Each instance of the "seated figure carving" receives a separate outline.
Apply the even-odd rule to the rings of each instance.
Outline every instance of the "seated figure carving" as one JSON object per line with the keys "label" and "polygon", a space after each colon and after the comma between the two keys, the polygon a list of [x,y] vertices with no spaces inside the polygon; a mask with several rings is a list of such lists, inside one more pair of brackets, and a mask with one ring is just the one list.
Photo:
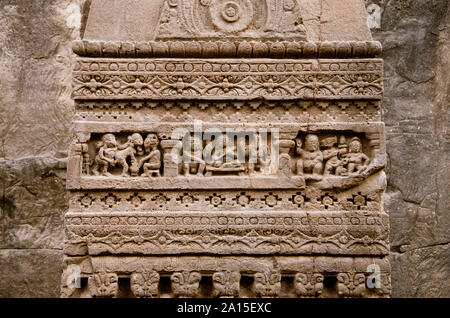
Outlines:
{"label": "seated figure carving", "polygon": [[103,176],[112,176],[108,171],[110,168],[115,166],[116,162],[115,158],[117,150],[117,144],[115,136],[112,134],[106,134],[102,136],[102,140],[96,143],[97,154],[94,160],[92,171],[97,176],[101,174]]}
{"label": "seated figure carving", "polygon": [[161,153],[158,148],[159,140],[156,134],[150,133],[146,138],[144,142],[144,150],[147,155],[141,159],[140,159],[138,167],[139,171],[143,167],[144,172],[142,176],[152,177],[153,175],[160,176],[161,160]]}
{"label": "seated figure carving", "polygon": [[[339,149],[337,146],[337,136],[332,137],[324,138],[321,142],[322,148],[326,148],[323,151],[324,161],[326,161],[324,172],[325,176],[335,175],[336,176],[342,176],[346,175],[347,171],[345,167],[349,159],[345,158],[346,148],[343,148],[341,143]],[[345,137],[341,136],[340,141],[345,143]]]}
{"label": "seated figure carving", "polygon": [[203,176],[205,170],[206,164],[202,158],[203,146],[203,142],[201,137],[197,135],[193,135],[190,139],[190,142],[192,147],[191,152],[183,152],[183,164],[182,168],[184,176],[189,176],[191,172],[191,169],[196,170],[196,176]]}
{"label": "seated figure carving", "polygon": [[308,134],[305,138],[305,146],[303,150],[302,146],[302,142],[300,139],[296,139],[297,146],[296,149],[297,154],[300,155],[300,159],[297,162],[297,174],[301,175],[306,174],[321,175],[323,168],[323,155],[319,148],[320,148],[318,135],[312,134]]}
{"label": "seated figure carving", "polygon": [[362,152],[362,144],[360,138],[354,137],[350,140],[349,147],[349,152],[346,156],[348,163],[347,169],[349,174],[359,174],[363,172],[367,167],[370,161],[369,157]]}

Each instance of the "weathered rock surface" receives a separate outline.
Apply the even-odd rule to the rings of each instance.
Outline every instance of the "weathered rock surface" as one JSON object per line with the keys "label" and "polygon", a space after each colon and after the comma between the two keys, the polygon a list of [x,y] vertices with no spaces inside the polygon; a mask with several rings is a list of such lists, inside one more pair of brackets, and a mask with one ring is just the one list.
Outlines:
{"label": "weathered rock surface", "polygon": [[70,41],[79,37],[81,20],[80,7],[82,1],[56,0],[48,1],[0,0],[0,23],[2,27],[0,34],[0,113],[0,198],[0,297],[59,297],[63,239],[63,215],[67,205],[65,189],[65,165],[63,157],[67,156],[69,130],[73,105],[70,97],[71,55]]}
{"label": "weathered rock surface", "polygon": [[59,297],[60,274],[61,270],[63,238],[63,215],[67,207],[67,202],[65,190],[65,159],[46,158],[45,157],[19,160],[0,160],[0,297]]}
{"label": "weathered rock surface", "polygon": [[388,190],[385,197],[385,210],[390,214],[391,226],[391,235],[392,297],[449,297],[450,263],[449,257],[450,225],[448,182],[450,175],[449,168],[448,115],[450,78],[448,74],[450,49],[449,34],[450,17],[448,1],[410,1],[365,1],[381,5],[382,10],[381,29],[372,31],[375,39],[382,42],[385,62],[385,94],[383,119],[387,127],[388,179]]}
{"label": "weathered rock surface", "polygon": [[80,20],[78,1],[62,0],[43,1],[9,0],[1,0],[0,5],[0,24],[2,28],[0,35],[0,85],[2,89],[0,96],[0,157],[11,159],[21,157],[54,155],[58,150],[67,150],[68,136],[73,104],[70,98],[71,52],[70,41],[79,36]]}
{"label": "weathered rock surface", "polygon": [[[73,103],[70,98],[71,62],[70,41],[78,38],[83,29],[81,13],[84,1],[70,0],[0,0],[0,85],[2,89],[0,95],[0,159],[0,166],[0,297],[59,297],[63,243],[62,220],[66,207],[64,183],[58,159],[43,158],[39,156],[56,156],[57,151],[68,149],[69,132]],[[379,4],[382,9],[381,29],[372,31],[374,39],[382,42],[384,48],[385,72],[385,94],[383,119],[387,126],[388,144],[388,192],[385,198],[385,209],[391,216],[391,237],[392,297],[449,297],[450,261],[449,256],[450,226],[448,188],[449,172],[448,113],[450,80],[448,75],[450,50],[449,37],[449,5],[447,0],[424,1],[418,0],[405,0],[399,1],[376,0],[365,2]],[[317,17],[309,16],[304,22],[314,24]],[[24,157],[32,157],[26,160],[14,161]]]}
{"label": "weathered rock surface", "polygon": [[62,253],[60,250],[38,249],[28,249],[24,250],[0,250],[0,297],[14,298],[23,297],[29,298],[32,297],[46,298],[53,297],[59,297],[60,293],[60,282],[62,258]]}
{"label": "weathered rock surface", "polygon": [[10,161],[0,160],[0,198],[0,249],[62,249],[63,237],[63,211],[67,208],[65,189],[65,165],[65,159],[45,158],[31,158],[22,160]]}

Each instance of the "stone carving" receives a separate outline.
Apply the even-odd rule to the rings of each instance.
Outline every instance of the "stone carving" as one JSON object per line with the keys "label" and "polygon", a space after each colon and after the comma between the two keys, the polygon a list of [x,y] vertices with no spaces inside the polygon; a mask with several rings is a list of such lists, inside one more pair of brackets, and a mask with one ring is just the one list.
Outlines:
{"label": "stone carving", "polygon": [[[202,286],[202,281],[198,275],[210,275],[213,271],[213,289],[204,289],[202,295],[209,297],[235,297],[239,291],[239,277],[249,275],[254,276],[253,288],[247,292],[238,296],[260,297],[322,297],[326,294],[335,297],[389,297],[390,287],[389,264],[386,259],[375,258],[365,256],[357,257],[340,257],[341,265],[336,269],[336,259],[332,256],[281,256],[259,257],[257,262],[250,256],[233,257],[229,256],[175,256],[171,257],[163,256],[150,257],[134,256],[124,256],[120,258],[113,256],[89,257],[82,257],[74,258],[69,261],[79,268],[79,275],[86,277],[94,277],[104,265],[112,266],[124,277],[130,277],[130,287],[133,292],[142,291],[144,297],[154,296],[157,291],[158,275],[168,273],[179,278],[190,277],[189,273],[184,274],[186,266],[198,271],[192,281],[200,280],[199,287],[195,282],[187,297],[195,297]],[[379,286],[370,287],[358,282],[363,282],[365,276],[371,274],[367,267],[372,264],[378,266],[381,280]],[[90,292],[91,287],[83,285],[74,292],[83,297],[98,297]],[[336,278],[337,282],[335,286],[325,286],[323,280],[325,276]],[[283,277],[292,278],[292,272],[297,273],[292,281],[288,279],[281,290],[280,282]],[[150,268],[153,270],[145,272],[140,268]],[[136,273],[142,274],[143,271],[149,275],[135,276]],[[266,268],[267,273],[258,271],[262,268]],[[147,284],[143,285],[143,277],[146,277]],[[70,273],[71,267],[67,265],[66,270]],[[279,268],[274,268],[274,261],[278,264]],[[349,282],[352,277],[356,285]],[[139,286],[148,286],[144,290]],[[346,293],[339,293],[340,289]],[[172,288],[179,288],[174,285]]]}
{"label": "stone carving", "polygon": [[364,273],[353,273],[340,273],[337,275],[338,285],[338,292],[339,296],[348,297],[364,297],[366,289],[365,283],[366,279]]}
{"label": "stone carving", "polygon": [[[144,142],[141,134],[135,133],[129,136],[124,144],[117,145],[116,138],[113,134],[109,133],[102,136],[101,141],[95,143],[95,149],[96,153],[92,169],[93,174],[97,176],[100,175],[100,168],[102,176],[110,177],[114,176],[109,172],[117,165],[122,168],[121,173],[122,178],[131,176],[136,177],[142,167],[144,172],[141,176],[160,176],[161,159],[161,155],[158,149],[159,142],[158,137],[154,134],[149,134]],[[137,156],[141,156],[142,158],[138,161]],[[144,148],[146,157],[142,157],[144,153]]]}
{"label": "stone carving", "polygon": [[212,23],[220,30],[227,33],[231,33],[238,32],[242,31],[248,27],[252,21],[254,13],[252,1],[248,0],[229,1],[225,0],[217,0],[212,2],[209,6],[209,10],[211,17]]}
{"label": "stone carving", "polygon": [[113,134],[107,134],[102,137],[102,141],[98,142],[96,145],[97,154],[94,161],[94,165],[92,169],[94,175],[100,175],[100,169],[103,176],[112,176],[108,171],[109,168],[115,166],[116,162],[117,145],[115,137]]}
{"label": "stone carving", "polygon": [[[359,137],[351,136],[347,144],[347,139],[343,134],[339,138],[339,145],[337,135],[329,137],[320,137],[316,134],[308,134],[295,140],[283,139],[278,142],[279,156],[277,166],[272,166],[277,163],[272,161],[270,151],[271,145],[262,141],[262,136],[258,134],[252,136],[253,143],[248,145],[237,142],[227,134],[217,133],[214,140],[209,139],[205,140],[199,135],[187,135],[186,143],[189,147],[177,153],[172,150],[177,146],[172,146],[166,150],[166,172],[170,166],[170,173],[171,177],[196,175],[209,177],[227,175],[237,175],[241,176],[250,175],[257,177],[274,174],[289,177],[294,173],[309,180],[319,180],[329,177],[350,177],[361,176],[368,170],[371,160],[363,151],[363,144]],[[159,177],[167,175],[161,173],[162,162],[159,139],[156,133],[149,133],[144,142],[140,133],[131,134],[123,145],[117,145],[116,138],[112,133],[102,135],[101,141],[95,143],[95,158],[92,170],[93,175],[99,176],[101,170],[101,176],[117,177],[111,173],[117,162],[122,168],[122,177],[137,177],[142,170],[141,177]],[[257,154],[255,161],[250,159],[250,149],[254,148],[253,155]],[[164,140],[164,143],[171,142],[177,145],[177,140]],[[366,174],[367,176],[377,171],[379,167]],[[295,153],[291,152],[295,145]],[[291,167],[294,160],[295,168]],[[243,157],[239,158],[241,152]]]}
{"label": "stone carving", "polygon": [[161,160],[161,153],[158,149],[159,142],[158,138],[156,134],[149,134],[146,138],[144,142],[144,147],[146,156],[139,161],[139,170],[142,166],[144,169],[143,177],[144,176],[150,177],[154,175],[158,177],[160,176]]}
{"label": "stone carving", "polygon": [[136,272],[132,274],[130,278],[131,290],[136,297],[142,297],[146,298],[150,297],[154,297],[158,295],[158,288],[160,277],[157,271],[141,271],[140,272]]}
{"label": "stone carving", "polygon": [[300,139],[297,139],[297,154],[301,157],[297,162],[297,173],[300,174],[307,173],[315,175],[318,175],[322,173],[323,165],[323,155],[319,148],[319,140],[318,135],[310,134],[305,137],[305,147],[306,148],[302,149],[302,143]]}
{"label": "stone carving", "polygon": [[198,214],[175,212],[168,216],[163,212],[155,213],[148,217],[143,213],[113,213],[89,216],[84,213],[73,213],[67,220],[68,245],[73,242],[75,246],[85,241],[92,254],[106,253],[121,254],[131,250],[141,253],[154,254],[176,254],[180,251],[195,253],[231,254],[249,253],[256,254],[276,253],[291,254],[300,253],[305,254],[336,253],[343,255],[376,255],[388,251],[389,228],[386,224],[387,215],[378,215],[374,212],[331,213],[327,211],[318,215],[310,216],[306,213],[275,213],[270,217],[255,217],[249,212],[239,216],[217,212],[212,214],[204,212]]}
{"label": "stone carving", "polygon": [[362,174],[369,168],[370,158],[362,152],[363,146],[360,138],[355,136],[351,138],[348,144],[345,136],[341,135],[339,138],[339,146],[337,136],[327,137],[320,140],[318,136],[314,134],[308,134],[305,138],[305,145],[303,145],[302,139],[296,138],[296,153],[301,157],[297,161],[297,174],[301,175],[305,174],[307,178],[322,178],[322,176],[338,176],[342,177],[349,176],[357,176]]}
{"label": "stone carving", "polygon": [[240,286],[240,280],[241,276],[239,272],[233,271],[223,271],[214,273],[212,278],[213,282],[214,291],[213,293],[214,297],[235,297],[239,296]]}
{"label": "stone carving", "polygon": [[348,162],[347,172],[350,174],[353,173],[360,173],[364,171],[368,164],[370,160],[362,151],[362,143],[358,137],[353,137],[349,144],[349,152],[345,156]]}
{"label": "stone carving", "polygon": [[172,274],[171,279],[173,292],[176,297],[194,297],[198,295],[199,289],[199,285],[201,278],[201,274],[197,272],[189,272],[185,271],[183,272],[179,272]]}
{"label": "stone carving", "polygon": [[[241,36],[245,38],[284,39],[292,38],[298,40],[306,40],[306,32],[297,0],[213,0],[209,1],[199,0],[187,0],[181,5],[173,1],[167,2],[163,9],[157,33],[157,39],[173,39],[177,38],[188,39],[207,39],[220,37]],[[213,24],[214,30],[209,26]]]}
{"label": "stone carving", "polygon": [[381,117],[379,101],[307,101],[303,100],[287,101],[264,101],[260,100],[248,101],[231,101],[227,102],[217,101],[206,101],[200,104],[194,101],[185,101],[181,102],[171,101],[160,102],[154,101],[135,101],[131,102],[111,101],[100,102],[93,100],[91,101],[80,101],[77,105],[78,111],[75,119],[82,121],[87,120],[91,122],[102,122],[114,119],[123,122],[133,122],[143,118],[150,123],[170,122],[175,123],[194,123],[194,118],[206,122],[253,123],[257,122],[286,123],[299,123],[327,121],[350,122],[377,122]]}
{"label": "stone carving", "polygon": [[220,135],[218,140],[211,141],[205,146],[204,153],[212,155],[209,161],[206,165],[206,176],[211,176],[215,173],[235,173],[241,175],[243,175],[245,171],[244,163],[239,160],[238,155],[238,151],[234,142],[234,140],[232,140],[226,135]]}
{"label": "stone carving", "polygon": [[261,297],[274,297],[278,296],[281,290],[281,276],[279,272],[271,272],[269,273],[262,272],[254,274],[254,280],[253,289],[256,296]]}
{"label": "stone carving", "polygon": [[285,139],[279,141],[279,153],[280,151],[279,157],[278,172],[280,176],[290,176],[291,174],[291,156],[289,155],[290,149],[294,146],[294,142],[291,140],[285,140]]}
{"label": "stone carving", "polygon": [[[310,191],[282,190],[273,191],[265,190],[240,192],[234,191],[218,192],[214,191],[203,191],[194,195],[194,199],[187,205],[178,199],[187,193],[182,191],[174,191],[164,194],[147,191],[132,192],[126,191],[117,192],[114,200],[108,199],[110,192],[98,191],[94,193],[78,192],[71,193],[69,205],[72,212],[94,212],[100,210],[107,200],[111,208],[117,211],[126,210],[133,210],[138,207],[141,211],[160,211],[168,209],[175,211],[184,211],[189,210],[196,211],[211,210],[215,208],[219,208],[231,211],[238,211],[244,208],[251,210],[290,211],[304,210],[316,211],[324,208],[324,200],[329,208],[338,211],[345,210],[376,211],[380,210],[380,193],[376,191],[371,192],[349,191],[340,193],[323,190]],[[333,198],[330,205],[326,198]]]}
{"label": "stone carving", "polygon": [[168,59],[156,63],[150,59],[128,60],[124,59],[118,60],[103,59],[95,62],[89,59],[79,58],[75,66],[74,75],[74,99],[121,99],[125,98],[166,99],[252,99],[262,97],[270,100],[291,99],[362,99],[380,99],[382,91],[382,60],[375,60],[368,62],[364,60],[318,60],[268,61],[251,61],[247,62],[231,61],[172,61]]}
{"label": "stone carving", "polygon": [[[141,134],[135,133],[129,137],[127,142],[123,145],[119,145],[118,148],[119,149],[115,155],[117,162],[122,168],[122,177],[127,177],[129,176],[128,172],[130,171],[132,176],[136,176],[138,172],[138,163],[136,159],[136,154],[142,154],[142,150],[143,140]],[[131,162],[131,168],[127,162],[128,158]]]}
{"label": "stone carving", "polygon": [[345,157],[348,152],[348,148],[345,137],[341,136],[339,139],[339,146],[337,146],[337,137],[333,136],[325,139],[321,141],[321,148],[324,148],[323,153],[323,158],[325,162],[324,175],[326,176],[333,175],[338,176],[342,176],[346,175],[348,171],[345,167],[348,163],[348,159]]}
{"label": "stone carving", "polygon": [[323,286],[323,282],[324,278],[322,274],[318,273],[296,273],[294,280],[295,291],[298,296],[303,297],[318,297],[322,294]]}
{"label": "stone carving", "polygon": [[[351,34],[327,34],[345,21],[364,21],[365,17],[344,17],[340,12],[357,12],[350,10],[331,10],[296,0],[161,0],[152,2],[153,14],[143,28],[152,33],[135,41],[134,36],[102,41],[94,36],[74,42],[73,91],[76,112],[73,124],[74,138],[70,147],[67,174],[69,210],[65,217],[65,253],[62,293],[66,297],[199,297],[388,297],[390,292],[389,268],[389,215],[383,211],[382,197],[386,186],[386,149],[384,125],[381,120],[383,89],[383,64],[380,43],[372,41],[368,30],[356,30]],[[71,265],[78,266],[77,277],[88,282],[77,289],[67,283]],[[379,269],[381,282],[366,287],[365,278],[374,273],[369,268]],[[93,0],[87,30],[95,24],[93,10],[100,10],[99,0]],[[99,34],[91,29],[86,34]],[[171,290],[166,283],[170,276]],[[323,37],[334,41],[319,41]]]}
{"label": "stone carving", "polygon": [[165,58],[169,57],[188,58],[208,58],[212,57],[243,58],[277,58],[281,59],[302,58],[372,58],[381,56],[382,50],[380,42],[374,41],[364,41],[306,42],[293,39],[285,39],[281,41],[262,41],[256,38],[249,41],[243,40],[236,48],[232,40],[228,42],[221,38],[221,40],[212,39],[207,41],[190,40],[169,40],[162,42],[107,42],[86,40],[73,42],[73,52],[80,56],[97,57],[110,57],[145,58],[152,57]]}
{"label": "stone carving", "polygon": [[183,172],[184,176],[188,176],[191,174],[191,170],[195,170],[196,176],[203,176],[206,167],[206,163],[203,159],[203,141],[201,137],[197,135],[193,135],[190,141],[188,141],[192,147],[192,152],[186,153],[183,150]]}
{"label": "stone carving", "polygon": [[90,292],[93,297],[116,297],[118,292],[118,279],[117,274],[113,273],[100,272],[94,274],[89,278],[88,283]]}

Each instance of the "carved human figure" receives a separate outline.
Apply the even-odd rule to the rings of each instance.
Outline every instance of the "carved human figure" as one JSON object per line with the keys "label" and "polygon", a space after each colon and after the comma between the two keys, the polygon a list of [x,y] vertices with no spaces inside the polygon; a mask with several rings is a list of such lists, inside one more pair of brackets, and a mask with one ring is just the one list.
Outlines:
{"label": "carved human figure", "polygon": [[234,139],[228,136],[221,136],[219,140],[212,141],[204,148],[204,153],[211,153],[211,161],[206,163],[206,176],[211,176],[213,171],[220,172],[238,172],[240,175],[244,173],[245,169],[243,163],[237,157],[237,151],[236,147],[234,143]]}
{"label": "carved human figure", "polygon": [[118,149],[116,139],[113,134],[106,134],[102,136],[102,140],[96,143],[96,148],[97,154],[94,160],[94,164],[92,170],[95,175],[112,176],[108,171],[110,168],[115,166],[116,162],[115,157]]}
{"label": "carved human figure", "polygon": [[347,158],[341,156],[340,150],[337,146],[337,136],[332,137],[324,138],[321,143],[322,148],[326,148],[322,151],[323,153],[324,161],[326,162],[324,170],[324,175],[327,176],[331,175],[342,176],[346,174],[347,170],[345,166],[347,163]]}
{"label": "carved human figure", "polygon": [[298,155],[300,155],[300,158],[297,162],[297,172],[300,176],[305,173],[311,174],[318,175],[322,174],[323,166],[323,155],[319,148],[320,148],[318,135],[313,134],[308,134],[305,139],[305,146],[302,150],[302,142],[300,139],[296,139],[297,145],[296,150]]}
{"label": "carved human figure", "polygon": [[159,144],[159,140],[156,134],[150,133],[146,138],[144,142],[144,150],[147,155],[139,161],[138,170],[143,166],[144,172],[141,176],[146,176],[150,177],[154,174],[160,177],[161,159],[161,153],[158,148]]}
{"label": "carved human figure", "polygon": [[297,5],[296,0],[284,0],[284,14],[283,18],[280,22],[279,28],[285,33],[292,34],[292,35],[301,34],[303,35],[306,34],[306,30],[304,26],[303,20],[298,10],[295,10]]}
{"label": "carved human figure", "polygon": [[[136,158],[136,154],[142,154],[142,150],[143,140],[142,136],[138,133],[134,133],[134,134],[128,137],[128,141],[124,144],[118,146],[119,150],[116,154],[117,163],[122,167],[122,177],[129,177],[128,171],[131,170],[131,175],[133,176],[137,175],[139,166],[138,162]],[[131,163],[131,169],[127,162],[128,157]]]}
{"label": "carved human figure", "polygon": [[203,141],[201,136],[193,134],[190,138],[191,147],[190,152],[183,152],[183,174],[186,176],[190,175],[191,168],[196,168],[197,172],[197,176],[202,176],[205,170],[206,164],[202,158],[203,148]]}
{"label": "carved human figure", "polygon": [[177,8],[173,8],[171,7],[161,16],[160,21],[160,31],[161,35],[170,35],[176,33],[179,29],[177,22],[178,22],[178,13]]}
{"label": "carved human figure", "polygon": [[351,139],[349,146],[349,152],[346,156],[348,163],[348,168],[347,166],[348,173],[354,173],[358,174],[364,171],[370,161],[369,157],[362,152],[362,145],[361,141],[357,136]]}

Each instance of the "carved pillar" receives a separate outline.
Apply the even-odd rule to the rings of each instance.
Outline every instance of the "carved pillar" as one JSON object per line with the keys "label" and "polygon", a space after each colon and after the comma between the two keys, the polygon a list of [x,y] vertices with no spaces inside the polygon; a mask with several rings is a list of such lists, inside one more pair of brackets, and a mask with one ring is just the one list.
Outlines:
{"label": "carved pillar", "polygon": [[[62,280],[63,297],[113,297],[119,295],[118,274],[135,297],[195,297],[199,295],[215,297],[387,297],[390,291],[389,242],[389,216],[383,211],[382,198],[386,185],[384,170],[386,163],[385,132],[380,113],[383,90],[383,63],[380,43],[373,41],[361,9],[362,0],[345,2],[346,10],[339,9],[340,1],[329,2],[327,14],[307,0],[182,0],[135,1],[121,0],[92,0],[84,38],[74,42],[73,97],[75,101],[74,140],[70,149],[68,169],[69,210],[65,216],[65,269]],[[68,282],[76,277],[88,279],[88,287],[78,288]],[[166,284],[170,276],[171,295],[161,295],[161,284]],[[124,8],[133,19],[114,19]],[[182,149],[186,142],[195,148]],[[214,288],[203,286],[211,280]]]}
{"label": "carved pillar", "polygon": [[164,152],[163,162],[164,168],[164,177],[177,177],[179,173],[179,155],[177,149],[180,149],[181,143],[179,140],[161,140],[161,146]]}

